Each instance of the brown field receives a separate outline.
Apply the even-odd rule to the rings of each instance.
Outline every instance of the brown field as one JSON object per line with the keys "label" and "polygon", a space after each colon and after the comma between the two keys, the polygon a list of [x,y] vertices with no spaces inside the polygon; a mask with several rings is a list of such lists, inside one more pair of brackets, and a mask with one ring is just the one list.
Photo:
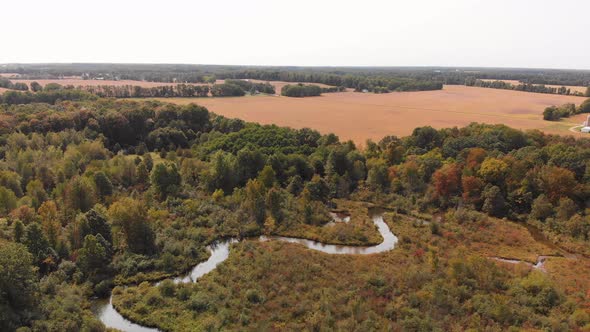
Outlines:
{"label": "brown field", "polygon": [[472,122],[495,124],[503,124],[520,129],[540,129],[547,133],[581,135],[570,132],[569,128],[582,122],[580,116],[557,122],[550,122],[542,120],[542,112],[546,106],[559,105],[569,102],[579,104],[586,98],[580,97],[531,93],[506,90],[458,86],[445,86],[443,90],[433,91],[380,94],[347,92],[325,94],[319,97],[295,98],[272,96],[260,96],[229,98],[174,98],[161,100],[180,104],[197,103],[206,107],[213,112],[229,117],[265,124],[274,124],[296,128],[310,127],[324,133],[334,133],[344,140],[351,139],[362,146],[368,138],[377,141],[387,135],[403,136],[410,134],[415,127],[430,125],[437,128],[464,126]]}
{"label": "brown field", "polygon": [[[587,88],[588,87],[578,86],[564,86],[572,91],[576,91],[581,93],[585,93]],[[517,85],[522,84],[517,80],[500,80],[513,85]],[[547,84],[544,86],[558,88],[562,86],[560,85],[551,85]],[[490,79],[482,79],[482,81],[494,81],[496,80]]]}

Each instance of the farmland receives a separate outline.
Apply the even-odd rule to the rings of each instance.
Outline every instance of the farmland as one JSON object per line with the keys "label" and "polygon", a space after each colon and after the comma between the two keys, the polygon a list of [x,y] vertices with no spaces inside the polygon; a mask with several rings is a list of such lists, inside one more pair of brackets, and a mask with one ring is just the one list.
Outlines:
{"label": "farmland", "polygon": [[474,122],[493,124],[503,124],[520,129],[539,129],[547,133],[560,134],[572,134],[568,129],[582,121],[580,115],[560,122],[549,122],[542,119],[543,108],[552,105],[560,105],[569,102],[579,104],[585,99],[580,97],[542,94],[452,85],[445,86],[443,90],[431,91],[378,94],[349,92],[326,94],[319,97],[301,98],[292,98],[272,96],[258,96],[242,98],[165,99],[165,101],[182,104],[195,102],[218,114],[266,124],[274,124],[296,128],[310,127],[324,133],[333,132],[346,141],[350,139],[361,145],[368,139],[378,140],[387,135],[403,136],[410,134],[415,127],[429,125],[438,128],[461,126]]}

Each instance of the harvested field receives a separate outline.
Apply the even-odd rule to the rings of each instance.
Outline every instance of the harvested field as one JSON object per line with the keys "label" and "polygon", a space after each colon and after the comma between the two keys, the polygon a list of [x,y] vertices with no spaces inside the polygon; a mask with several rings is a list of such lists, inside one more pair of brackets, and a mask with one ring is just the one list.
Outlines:
{"label": "harvested field", "polygon": [[520,129],[539,129],[548,133],[578,135],[570,132],[569,128],[577,124],[577,117],[558,122],[550,122],[542,120],[542,113],[545,107],[552,105],[559,105],[569,102],[579,104],[586,99],[581,97],[521,92],[506,90],[459,86],[445,86],[443,90],[432,91],[379,94],[347,92],[326,94],[319,97],[295,98],[272,96],[260,96],[229,98],[174,98],[161,100],[180,104],[197,103],[206,107],[213,112],[229,117],[267,124],[274,124],[296,128],[310,127],[324,133],[334,133],[344,140],[351,139],[362,146],[367,139],[378,140],[387,135],[395,135],[402,136],[410,134],[415,127],[430,125],[436,128],[464,126],[472,122],[479,122],[493,124],[503,124]]}
{"label": "harvested field", "polygon": [[[587,92],[586,91],[587,87],[579,86],[564,86],[572,91],[583,93]],[[512,84],[513,85],[517,85],[522,84],[517,80],[499,80],[501,81]],[[545,84],[545,86],[550,87],[559,88],[562,86],[560,85],[555,85]],[[481,81],[495,81],[497,80],[489,79],[484,79]]]}

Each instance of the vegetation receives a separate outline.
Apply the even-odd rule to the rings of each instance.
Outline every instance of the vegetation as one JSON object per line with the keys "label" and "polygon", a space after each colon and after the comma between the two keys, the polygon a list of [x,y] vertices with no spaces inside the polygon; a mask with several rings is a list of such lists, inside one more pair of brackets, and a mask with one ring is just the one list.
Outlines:
{"label": "vegetation", "polygon": [[472,78],[465,81],[465,85],[471,86],[500,89],[540,93],[556,94],[565,95],[577,95],[581,96],[585,95],[577,91],[573,91],[565,86],[557,87],[559,88],[546,86],[542,84],[522,83],[517,85],[514,85],[508,82],[496,80],[492,81],[483,80],[479,79]]}
{"label": "vegetation", "polygon": [[590,113],[590,99],[585,101],[578,107],[571,103],[565,104],[559,107],[555,106],[551,106],[546,108],[543,113],[543,119],[550,121],[557,121],[562,118],[566,118],[576,114],[585,113]]}
{"label": "vegetation", "polygon": [[[198,329],[258,330],[262,329],[363,330],[397,329],[408,330],[495,330],[519,327],[553,330],[575,330],[588,324],[588,284],[578,280],[550,266],[569,266],[566,258],[552,260],[547,273],[499,265],[487,257],[506,256],[534,262],[536,254],[565,254],[564,250],[535,242],[522,227],[507,220],[537,225],[546,236],[571,251],[589,255],[590,141],[549,135],[537,131],[523,132],[500,125],[472,124],[463,128],[416,128],[410,137],[387,137],[360,150],[351,142],[342,142],[333,134],[323,135],[311,129],[298,130],[254,124],[218,116],[195,104],[181,106],[158,102],[105,99],[86,92],[47,86],[36,93],[7,92],[3,95],[0,116],[0,330],[105,330],[88,309],[91,296],[106,297],[115,285],[138,285],[126,288],[114,287],[114,304],[125,316],[168,330]],[[365,214],[367,202],[397,211],[387,215],[387,221],[399,239],[399,248],[382,255],[337,257],[309,251],[292,244],[244,241],[234,247],[228,261],[196,284],[173,286],[168,281],[155,288],[150,282],[181,274],[207,257],[206,246],[219,239],[279,235],[309,238],[324,242],[363,245],[379,243],[381,238]],[[327,227],[330,209],[348,209],[354,221]],[[232,82],[214,86],[210,92],[224,96],[244,91],[244,86]],[[580,256],[580,271],[585,274],[586,258]],[[253,83],[250,89],[265,90]]]}

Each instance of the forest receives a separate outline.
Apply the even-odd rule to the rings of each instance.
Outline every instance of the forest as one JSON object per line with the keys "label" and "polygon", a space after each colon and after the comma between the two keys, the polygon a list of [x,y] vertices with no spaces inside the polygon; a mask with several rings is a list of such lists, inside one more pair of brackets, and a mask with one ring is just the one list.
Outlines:
{"label": "forest", "polygon": [[[407,137],[388,136],[359,148],[351,141],[341,142],[335,134],[251,123],[219,116],[196,104],[182,106],[156,101],[119,100],[76,89],[47,88],[35,93],[6,92],[0,101],[0,331],[103,331],[107,329],[91,310],[93,299],[113,297],[113,306],[132,321],[166,330],[347,330],[368,331],[517,330],[522,327],[539,330],[568,331],[590,328],[590,308],[587,260],[590,253],[590,139],[548,135],[536,130],[523,132],[503,125],[471,124],[462,128],[418,127]],[[368,207],[386,208],[385,221],[399,238],[399,246],[386,255],[325,255],[291,243],[244,241],[233,245],[229,260],[195,284],[153,283],[184,273],[209,256],[206,247],[219,239],[282,235],[336,244],[369,245],[381,242],[368,217]],[[547,262],[548,272],[493,261],[490,256],[513,257],[530,262],[549,252],[530,252],[534,248],[562,253]],[[436,88],[431,82],[371,78],[366,88],[390,90]],[[211,87],[212,95],[238,95],[246,90],[272,93],[267,85],[242,81],[231,81]],[[354,222],[329,226],[331,210],[349,210]],[[535,243],[524,226],[537,228],[548,243]],[[340,85],[357,89],[366,81],[352,81]],[[571,252],[577,260],[567,260]]]}
{"label": "forest", "polygon": [[[143,80],[155,82],[198,83],[214,83],[216,79],[252,79],[312,83],[321,83],[329,85],[372,90],[372,86],[386,86],[382,81],[393,78],[397,83],[401,78],[425,85],[421,88],[427,90],[437,87],[430,83],[455,84],[463,85],[478,79],[493,80],[517,80],[524,84],[571,86],[590,86],[590,71],[584,70],[505,68],[451,67],[294,67],[206,65],[155,64],[9,64],[0,68],[0,73],[18,73],[22,78],[35,79],[49,78],[53,79],[71,76],[80,76],[86,79],[118,79]],[[368,78],[379,78],[383,80],[376,85]]]}

